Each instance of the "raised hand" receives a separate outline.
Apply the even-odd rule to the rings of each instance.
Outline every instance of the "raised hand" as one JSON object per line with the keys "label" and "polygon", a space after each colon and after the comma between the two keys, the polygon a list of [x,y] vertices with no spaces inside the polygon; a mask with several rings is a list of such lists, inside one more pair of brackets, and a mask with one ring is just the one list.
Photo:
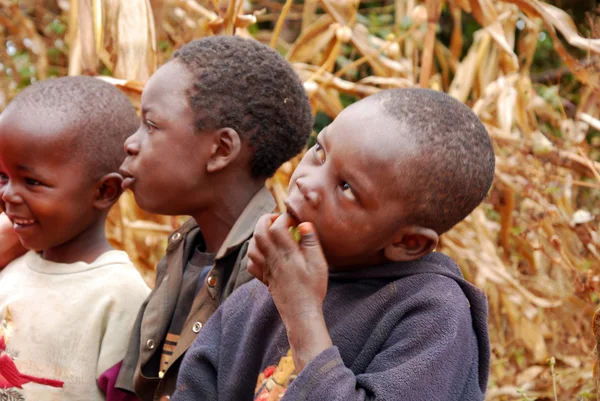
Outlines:
{"label": "raised hand", "polygon": [[287,214],[279,215],[264,215],[258,222],[248,250],[248,271],[264,283],[268,288],[287,330],[296,368],[299,373],[306,364],[324,350],[332,345],[323,317],[323,302],[327,291],[328,275],[328,266],[312,223],[302,223],[298,226],[300,241],[296,241],[289,228],[295,225],[294,219]]}

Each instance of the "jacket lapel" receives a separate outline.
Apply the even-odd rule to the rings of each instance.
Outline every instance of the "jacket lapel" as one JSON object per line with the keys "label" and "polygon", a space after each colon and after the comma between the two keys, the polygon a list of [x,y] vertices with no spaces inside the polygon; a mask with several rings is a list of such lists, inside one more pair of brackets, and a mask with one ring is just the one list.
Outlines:
{"label": "jacket lapel", "polygon": [[144,366],[156,352],[161,352],[162,341],[166,336],[177,303],[182,283],[184,256],[189,253],[189,248],[193,249],[194,235],[199,232],[194,220],[190,219],[178,230],[171,235],[167,249],[167,272],[156,290],[154,295],[149,301],[144,314],[141,326],[140,349],[140,366]]}
{"label": "jacket lapel", "polygon": [[[263,187],[250,201],[232,228],[220,249],[217,253],[213,267],[207,276],[207,280],[210,276],[216,277],[217,285],[213,287],[208,286],[206,280],[195,298],[171,360],[171,365],[189,348],[194,341],[200,328],[199,324],[204,325],[208,319],[216,310],[221,302],[221,293],[225,285],[224,278],[227,271],[237,271],[233,266],[241,260],[240,255],[234,254],[253,234],[256,223],[261,216],[268,213],[272,213],[276,205],[274,200],[267,188]],[[236,277],[229,277],[229,281]]]}

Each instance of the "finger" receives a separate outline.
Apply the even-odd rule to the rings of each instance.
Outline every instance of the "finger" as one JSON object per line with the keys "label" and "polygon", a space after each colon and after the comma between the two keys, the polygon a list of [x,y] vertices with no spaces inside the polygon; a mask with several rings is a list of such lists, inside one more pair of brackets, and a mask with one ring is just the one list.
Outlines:
{"label": "finger", "polygon": [[307,260],[314,263],[319,262],[326,262],[324,254],[316,232],[313,224],[307,222],[305,223],[301,223],[298,227],[300,235],[300,243],[302,251]]}
{"label": "finger", "polygon": [[255,241],[251,240],[248,250],[247,254],[248,260],[248,271],[254,276],[260,280],[264,282],[264,277],[265,261],[264,257],[260,251],[256,247]]}
{"label": "finger", "polygon": [[259,251],[264,255],[268,255],[273,251],[274,247],[270,238],[269,230],[274,221],[280,216],[277,214],[269,214],[267,215],[263,215],[258,221],[255,227],[254,235],[253,235],[251,243],[254,242],[257,249]]}
{"label": "finger", "polygon": [[267,285],[268,284],[265,280],[265,276],[262,269],[260,265],[254,262],[252,258],[248,258],[247,265],[247,270],[249,273],[260,281]]}
{"label": "finger", "polygon": [[295,220],[287,213],[280,216],[273,223],[269,229],[269,233],[272,240],[275,245],[282,250],[287,252],[291,252],[298,249],[298,245],[294,239],[289,227],[294,227]]}
{"label": "finger", "polygon": [[273,223],[279,216],[279,214],[266,214],[262,216],[261,216],[257,222],[255,226],[254,233],[254,235],[259,234],[266,235],[268,231],[269,228]]}

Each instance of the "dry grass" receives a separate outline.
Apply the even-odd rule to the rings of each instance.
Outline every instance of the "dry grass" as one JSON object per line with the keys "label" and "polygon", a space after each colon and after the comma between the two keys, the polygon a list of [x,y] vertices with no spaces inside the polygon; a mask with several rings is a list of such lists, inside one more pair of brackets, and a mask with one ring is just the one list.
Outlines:
{"label": "dry grass", "polygon": [[[283,51],[304,81],[314,109],[333,119],[344,107],[340,95],[361,98],[385,88],[419,86],[443,90],[469,105],[488,127],[497,155],[496,179],[488,200],[461,224],[443,237],[440,249],[457,260],[467,278],[485,290],[490,300],[490,330],[493,356],[488,400],[540,399],[581,400],[594,398],[592,371],[595,342],[592,326],[600,285],[600,228],[600,185],[599,140],[585,141],[591,130],[600,130],[598,105],[600,40],[581,37],[567,13],[538,0],[470,0],[436,1],[398,0],[375,11],[379,15],[395,11],[386,36],[377,36],[365,22],[365,12],[355,0],[306,0],[304,5],[259,1],[250,5],[241,1],[147,0],[31,1],[33,9],[18,8],[13,1],[0,0],[0,51],[5,52],[7,40],[29,55],[39,80],[47,77],[50,63],[59,75],[83,72],[97,75],[106,67],[138,106],[142,83],[173,50],[191,39],[218,33],[252,36]],[[113,242],[131,255],[150,284],[154,266],[164,251],[167,234],[181,223],[182,219],[154,216],[137,209],[129,192],[112,212],[108,231]],[[547,32],[572,79],[579,101],[573,104],[554,92],[538,95],[530,70],[541,30]],[[0,106],[16,92],[21,73],[14,57],[0,60],[15,73],[0,80]],[[268,183],[281,206],[288,180],[297,160],[290,161]],[[464,35],[461,14],[470,13],[482,27],[474,33],[471,48],[462,56]],[[449,46],[442,44],[436,31],[442,7],[446,7],[453,22]],[[68,23],[66,33],[49,31],[44,28],[53,17]],[[67,44],[54,60],[48,51],[61,39]],[[255,22],[273,21],[274,29],[256,30]]]}

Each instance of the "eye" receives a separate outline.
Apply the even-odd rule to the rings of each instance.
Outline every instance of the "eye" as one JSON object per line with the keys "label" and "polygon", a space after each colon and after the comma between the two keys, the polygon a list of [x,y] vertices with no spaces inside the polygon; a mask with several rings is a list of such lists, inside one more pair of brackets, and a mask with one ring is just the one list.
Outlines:
{"label": "eye", "polygon": [[155,129],[158,128],[156,124],[153,121],[146,119],[144,122],[147,127],[151,130],[151,129]]}
{"label": "eye", "polygon": [[42,183],[34,179],[28,178],[26,178],[25,181],[27,185],[34,186],[39,186],[43,185]]}
{"label": "eye", "polygon": [[6,184],[4,183],[8,182],[8,178],[7,174],[3,173],[0,172],[0,184]]}
{"label": "eye", "polygon": [[353,202],[357,202],[357,199],[351,187],[347,182],[343,182],[340,187],[343,195],[345,197],[349,200]]}
{"label": "eye", "polygon": [[323,148],[319,142],[315,142],[317,143],[313,146],[313,154],[315,158],[318,162],[322,164],[325,162],[326,158],[325,152]]}

